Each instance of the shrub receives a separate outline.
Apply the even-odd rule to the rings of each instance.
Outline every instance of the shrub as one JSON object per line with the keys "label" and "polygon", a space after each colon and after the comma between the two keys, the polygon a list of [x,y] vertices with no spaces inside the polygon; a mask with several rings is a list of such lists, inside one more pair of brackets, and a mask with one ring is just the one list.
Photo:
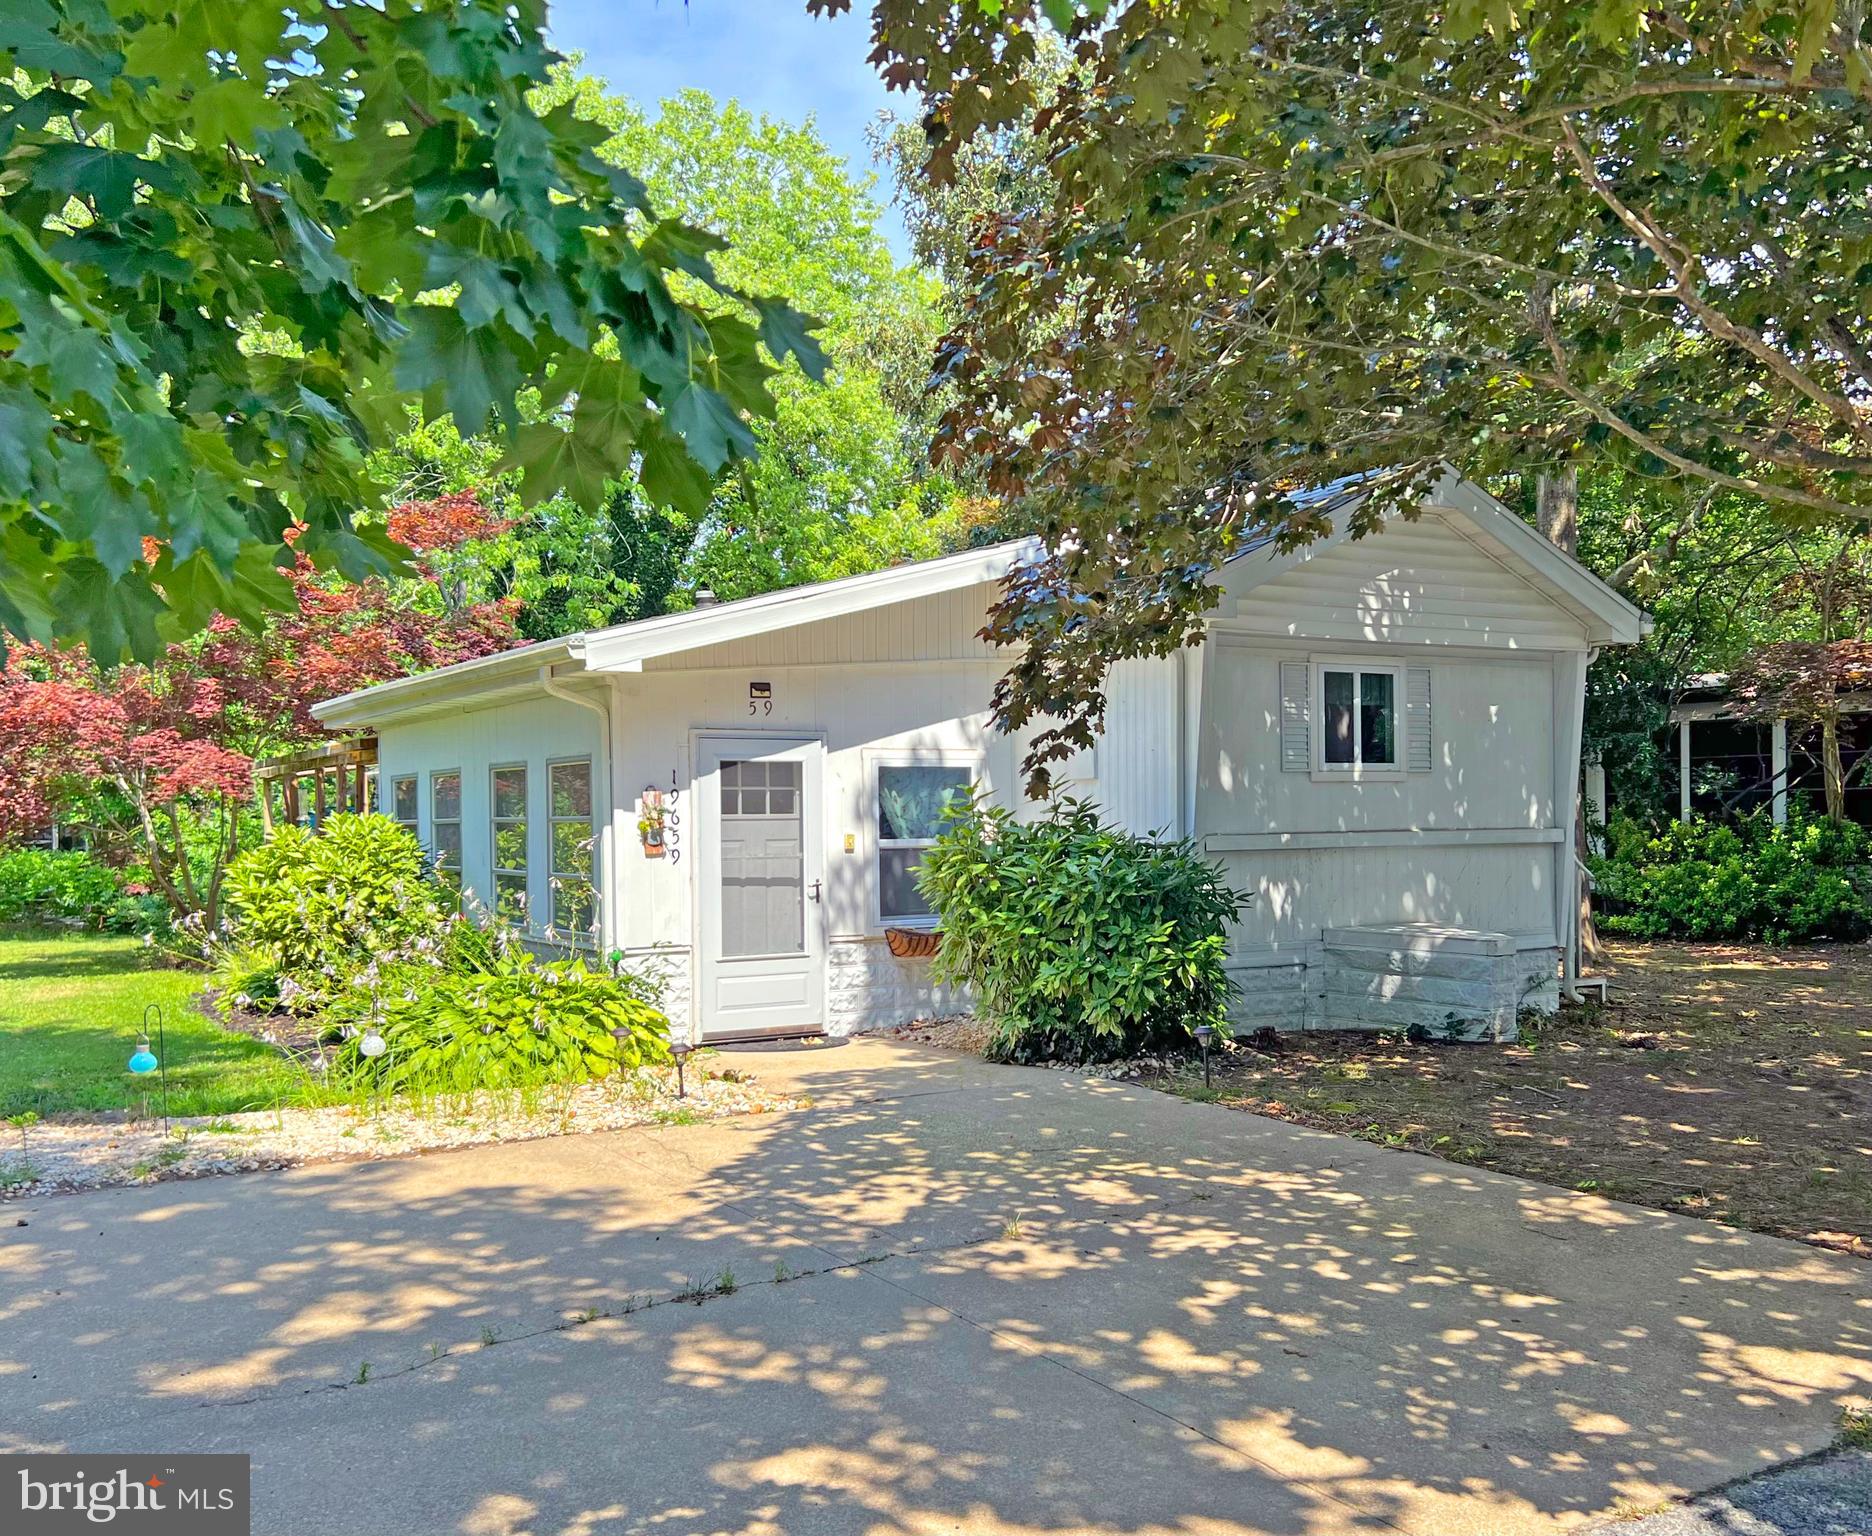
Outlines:
{"label": "shrub", "polygon": [[939,980],[969,983],[992,1030],[989,1054],[997,1059],[1091,1061],[1186,1044],[1201,1023],[1223,1030],[1232,985],[1224,973],[1228,929],[1243,899],[1188,842],[1155,843],[1103,825],[1089,804],[1064,800],[1043,821],[1021,824],[1006,810],[974,804],[960,811],[922,860],[918,885],[941,917],[941,937],[933,969]]}
{"label": "shrub", "polygon": [[332,815],[317,834],[292,825],[279,827],[265,843],[233,860],[227,873],[225,934],[201,936],[217,989],[228,999],[241,992],[257,999],[256,977],[267,972],[275,978],[270,996],[292,1011],[306,1013],[322,1007],[349,984],[357,969],[423,941],[438,942],[448,920],[444,891],[433,881],[416,835],[387,818],[366,813]]}
{"label": "shrub", "polygon": [[165,910],[161,901],[126,885],[123,875],[103,864],[87,852],[19,848],[0,855],[0,922],[75,922],[92,929],[137,932],[162,924]]}
{"label": "shrub", "polygon": [[[462,922],[444,949],[428,961],[408,961],[383,969],[370,988],[355,991],[332,1011],[348,1035],[332,1062],[334,1075],[350,1084],[390,1092],[455,1093],[581,1083],[668,1058],[668,1020],[654,1004],[655,989],[625,970],[590,970],[582,960],[541,962],[504,932],[491,936]],[[360,1050],[366,1030],[380,1031],[387,1050],[373,1059]]]}
{"label": "shrub", "polygon": [[1608,830],[1608,855],[1592,861],[1601,924],[1607,931],[1643,938],[1675,937],[1696,940],[1757,939],[1776,944],[1863,938],[1872,933],[1872,836],[1856,824],[1806,818],[1791,809],[1788,824],[1777,827],[1766,816],[1751,816],[1732,824],[1698,820],[1671,823],[1656,832],[1627,820],[1615,820]]}

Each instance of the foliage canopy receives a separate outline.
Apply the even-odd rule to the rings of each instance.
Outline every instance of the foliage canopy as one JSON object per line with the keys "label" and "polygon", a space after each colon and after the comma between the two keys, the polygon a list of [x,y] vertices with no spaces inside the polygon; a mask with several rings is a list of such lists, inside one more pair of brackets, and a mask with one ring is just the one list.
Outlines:
{"label": "foliage canopy", "polygon": [[1872,504],[1872,330],[1872,58],[1863,7],[1826,1],[1645,6],[1586,0],[1337,6],[1252,0],[877,0],[874,54],[889,82],[922,94],[931,177],[942,180],[974,137],[1020,122],[1044,87],[1036,38],[1049,26],[1069,33],[1080,61],[1041,120],[1053,188],[1043,208],[985,220],[970,248],[967,308],[939,355],[940,375],[960,386],[940,446],[986,460],[994,489],[1034,497],[1055,558],[1009,592],[995,628],[1028,648],[999,702],[1006,725],[1046,712],[1067,722],[1040,739],[1042,757],[1086,745],[1109,658],[1175,647],[1201,616],[1205,578],[1249,530],[1272,525],[1290,542],[1322,531],[1290,492],[1355,474],[1375,477],[1363,526],[1422,491],[1446,459],[1471,476],[1599,458],[1760,496],[1787,515],[1862,515]]}
{"label": "foliage canopy", "polygon": [[701,514],[717,471],[754,447],[750,419],[772,415],[767,377],[787,357],[817,375],[824,361],[805,319],[782,299],[736,287],[715,270],[720,238],[659,215],[640,178],[596,153],[607,132],[567,104],[536,111],[529,94],[550,81],[544,0],[466,0],[440,8],[403,0],[334,0],[295,9],[233,0],[19,0],[0,13],[0,632],[47,642],[82,637],[100,662],[150,654],[222,613],[249,624],[288,601],[286,533],[303,524],[296,550],[353,578],[388,568],[399,552],[382,530],[353,528],[352,512],[375,502],[368,450],[403,428],[412,401],[471,435],[497,424],[534,500],[561,492],[589,504],[629,464],[652,499]]}

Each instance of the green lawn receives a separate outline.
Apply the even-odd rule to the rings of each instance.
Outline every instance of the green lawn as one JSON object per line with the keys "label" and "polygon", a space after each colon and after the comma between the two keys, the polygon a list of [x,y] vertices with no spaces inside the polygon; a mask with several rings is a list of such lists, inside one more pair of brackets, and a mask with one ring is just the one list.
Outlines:
{"label": "green lawn", "polygon": [[268,1045],[224,1028],[193,1009],[188,1001],[203,986],[200,973],[156,967],[140,941],[126,936],[0,929],[0,1118],[30,1111],[42,1115],[130,1108],[160,1110],[158,1080],[133,1077],[126,1069],[147,1004],[161,1003],[165,1021],[170,1112],[179,1115],[213,1115],[265,1108],[305,1098],[311,1086],[304,1072]]}

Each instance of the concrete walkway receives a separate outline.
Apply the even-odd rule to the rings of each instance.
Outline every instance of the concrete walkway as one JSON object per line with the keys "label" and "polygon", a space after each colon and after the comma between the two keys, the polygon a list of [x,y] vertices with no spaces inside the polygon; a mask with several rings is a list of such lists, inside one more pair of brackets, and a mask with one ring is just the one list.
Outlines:
{"label": "concrete walkway", "polygon": [[762,1077],[803,1085],[815,1107],[793,1114],[89,1194],[0,1207],[0,1449],[250,1452],[262,1536],[657,1532],[824,1536],[957,1532],[1314,1536],[1393,1529],[1440,1536],[1541,1531],[1711,1487],[1828,1444],[1842,1403],[1872,1394],[1872,1268],[1852,1260],[1069,1074],[993,1067],[900,1044],[747,1056]]}

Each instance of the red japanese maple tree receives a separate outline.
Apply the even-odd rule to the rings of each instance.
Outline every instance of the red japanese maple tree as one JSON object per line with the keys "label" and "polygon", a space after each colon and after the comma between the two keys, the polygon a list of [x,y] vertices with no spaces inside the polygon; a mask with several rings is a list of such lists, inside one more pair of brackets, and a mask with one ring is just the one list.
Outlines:
{"label": "red japanese maple tree", "polygon": [[1745,717],[1768,720],[1783,718],[1820,727],[1825,814],[1835,822],[1845,819],[1845,778],[1840,740],[1841,718],[1856,696],[1872,690],[1872,641],[1845,639],[1826,642],[1782,642],[1761,647],[1728,675],[1728,689]]}
{"label": "red japanese maple tree", "polygon": [[76,818],[90,830],[103,857],[147,865],[153,884],[178,912],[201,911],[214,922],[225,864],[239,848],[242,805],[251,792],[252,758],[321,735],[310,707],[339,693],[505,649],[518,642],[512,603],[451,604],[436,590],[434,573],[423,557],[498,533],[503,525],[470,494],[406,504],[390,513],[394,536],[418,553],[415,577],[347,583],[327,576],[302,555],[288,574],[296,602],[257,633],[218,617],[202,635],[171,645],[156,663],[102,670],[82,651],[17,647],[0,670],[0,845],[32,834],[59,818]]}

